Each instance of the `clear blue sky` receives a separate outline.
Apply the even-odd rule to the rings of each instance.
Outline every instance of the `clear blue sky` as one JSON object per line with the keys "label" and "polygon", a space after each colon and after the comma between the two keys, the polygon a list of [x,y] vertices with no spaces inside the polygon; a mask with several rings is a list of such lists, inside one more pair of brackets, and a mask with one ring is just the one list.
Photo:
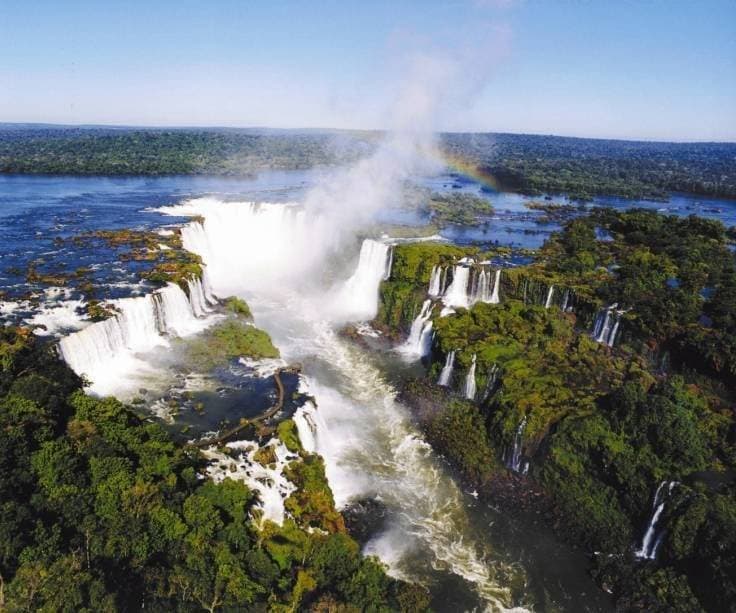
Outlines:
{"label": "clear blue sky", "polygon": [[106,2],[0,0],[0,121],[23,122],[374,128],[386,126],[406,56],[427,50],[436,55],[461,53],[463,78],[447,82],[447,88],[462,93],[435,118],[438,129],[502,131],[648,139],[736,141],[736,0],[587,0],[321,1],[150,1]]}

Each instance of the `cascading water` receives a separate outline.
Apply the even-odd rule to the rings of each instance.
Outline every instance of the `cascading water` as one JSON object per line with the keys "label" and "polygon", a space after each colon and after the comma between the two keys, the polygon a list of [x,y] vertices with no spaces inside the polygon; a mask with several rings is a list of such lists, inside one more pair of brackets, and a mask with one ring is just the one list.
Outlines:
{"label": "cascading water", "polygon": [[464,392],[465,398],[470,400],[474,400],[476,393],[476,382],[475,378],[476,366],[476,354],[473,354],[472,359],[471,365],[466,376],[466,379]]}
{"label": "cascading water", "polygon": [[443,301],[447,307],[460,307],[469,308],[469,295],[468,288],[470,277],[470,268],[462,265],[456,265],[454,269],[452,281],[444,294]]}
{"label": "cascading water", "polygon": [[428,353],[431,346],[431,337],[432,323],[430,320],[432,308],[432,301],[428,299],[424,301],[420,312],[413,322],[411,327],[409,336],[407,340],[398,350],[409,358],[424,357]]}
{"label": "cascading water", "polygon": [[561,306],[561,311],[563,312],[567,312],[569,303],[570,295],[570,291],[569,289],[565,289]]}
{"label": "cascading water", "polygon": [[207,320],[198,318],[204,314],[204,291],[199,283],[197,292],[188,297],[178,285],[169,282],[167,286],[143,297],[119,299],[113,303],[117,313],[108,319],[94,323],[61,339],[59,345],[62,357],[77,374],[86,376],[91,382],[90,391],[99,395],[125,395],[125,391],[133,382],[132,377],[134,373],[144,373],[151,369],[138,355],[168,344],[166,335],[186,336],[203,330],[208,324]]}
{"label": "cascading water", "polygon": [[478,302],[490,302],[489,274],[485,269],[481,269],[475,276],[470,303],[474,304]]}
{"label": "cascading water", "polygon": [[616,310],[618,305],[614,304],[599,311],[596,317],[592,337],[598,342],[613,348],[619,328],[621,312]]}
{"label": "cascading water", "polygon": [[490,304],[499,304],[500,302],[499,292],[500,286],[501,269],[498,269],[495,274],[493,289],[492,294],[489,300]]}
{"label": "cascading water", "polygon": [[528,463],[522,461],[523,437],[523,433],[527,423],[527,418],[525,415],[518,425],[515,433],[513,445],[511,452],[507,457],[506,466],[514,472],[526,474],[528,470]]}
{"label": "cascading water", "polygon": [[667,499],[671,496],[673,490],[679,483],[675,481],[662,481],[656,490],[652,508],[652,513],[642,540],[640,548],[634,552],[637,558],[655,560],[656,556],[664,536],[664,532],[659,525],[660,516],[664,510]]}
{"label": "cascading water", "polygon": [[446,387],[450,385],[450,381],[454,367],[455,355],[455,351],[453,350],[447,354],[444,366],[442,370],[438,379],[438,385]]}
{"label": "cascading water", "polygon": [[[290,284],[278,283],[288,276],[289,259],[278,258],[259,274],[273,277],[270,285],[262,278],[255,292],[246,272],[231,262],[248,261],[255,246],[242,239],[238,241],[241,250],[237,260],[232,260],[227,238],[217,232],[233,233],[244,220],[235,209],[227,222],[231,203],[223,203],[217,213],[222,223],[210,224],[209,205],[188,214],[205,216],[204,236],[183,232],[185,248],[197,252],[199,243],[217,295],[237,294],[247,298],[261,326],[269,331],[286,361],[304,364],[303,389],[316,398],[316,407],[309,403],[296,412],[295,419],[304,447],[324,456],[327,476],[338,508],[344,508],[350,501],[368,497],[379,498],[387,508],[387,527],[364,546],[367,553],[380,556],[394,575],[431,584],[445,572],[456,574],[472,586],[481,603],[493,610],[502,610],[510,604],[510,591],[498,585],[494,565],[505,563],[480,557],[469,528],[463,495],[427,443],[420,438],[405,407],[396,401],[396,392],[360,348],[343,341],[334,329],[344,320],[342,314],[357,310],[344,286],[349,286],[373,301],[372,310],[376,308],[378,286],[386,271],[387,246],[373,241],[362,247],[358,269],[347,283],[319,289],[316,274]],[[323,307],[326,301],[335,302],[339,315]],[[448,383],[454,357],[453,351],[447,375]],[[278,241],[279,230],[276,236],[261,238]],[[173,214],[181,214],[181,209],[174,207]],[[189,244],[188,236],[197,240]]]}
{"label": "cascading water", "polygon": [[481,403],[487,402],[492,396],[495,392],[498,381],[498,377],[500,369],[497,364],[493,364],[493,365],[489,371],[486,385],[483,392],[481,399]]}
{"label": "cascading water", "polygon": [[545,303],[545,309],[549,309],[552,304],[552,302],[554,291],[554,286],[553,284],[549,287]]}
{"label": "cascading water", "polygon": [[386,264],[385,271],[383,278],[383,280],[389,280],[391,275],[392,268],[393,262],[393,246],[389,246],[388,260]]}
{"label": "cascading water", "polygon": [[439,297],[443,292],[443,288],[442,284],[444,271],[443,267],[435,265],[432,269],[430,277],[430,282],[428,291],[428,295],[433,298]]}
{"label": "cascading water", "polygon": [[357,268],[353,275],[344,283],[340,290],[338,300],[342,316],[346,320],[369,320],[375,318],[378,306],[377,301],[379,283],[390,275],[389,260],[391,251],[388,245],[371,239],[365,239],[362,244]]}

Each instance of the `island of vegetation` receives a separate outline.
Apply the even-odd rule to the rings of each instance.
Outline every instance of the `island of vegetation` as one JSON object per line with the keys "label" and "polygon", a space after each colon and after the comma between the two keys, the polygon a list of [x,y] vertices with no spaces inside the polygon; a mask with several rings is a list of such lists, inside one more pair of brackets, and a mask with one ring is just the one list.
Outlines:
{"label": "island of vegetation", "polygon": [[[395,339],[404,339],[429,297],[433,339],[424,359],[427,374],[406,384],[401,394],[432,445],[489,501],[539,510],[560,535],[590,552],[591,571],[601,587],[612,593],[621,610],[674,611],[731,611],[736,597],[736,419],[736,267],[729,234],[721,223],[696,217],[680,218],[639,209],[623,212],[601,209],[570,221],[541,248],[530,265],[503,268],[499,274],[498,301],[469,299],[470,304],[442,314],[442,293],[463,267],[470,270],[468,288],[477,287],[479,275],[498,271],[496,254],[479,248],[427,243],[394,245],[391,276],[381,284],[379,313],[374,325]],[[427,294],[433,279],[444,285]]]}

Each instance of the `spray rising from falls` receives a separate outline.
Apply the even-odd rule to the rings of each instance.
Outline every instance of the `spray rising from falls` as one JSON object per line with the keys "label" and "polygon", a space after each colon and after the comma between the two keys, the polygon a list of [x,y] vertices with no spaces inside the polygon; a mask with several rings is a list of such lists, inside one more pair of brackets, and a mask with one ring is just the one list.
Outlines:
{"label": "spray rising from falls", "polygon": [[159,346],[168,346],[168,337],[175,336],[184,337],[203,330],[209,323],[206,316],[215,300],[206,283],[198,279],[189,281],[190,297],[178,285],[170,283],[165,287],[143,297],[119,299],[113,303],[117,313],[112,317],[90,325],[61,339],[59,345],[62,356],[67,363],[77,374],[86,376],[92,383],[90,390],[98,395],[123,394],[134,382],[134,375],[148,372],[152,369],[140,356]]}

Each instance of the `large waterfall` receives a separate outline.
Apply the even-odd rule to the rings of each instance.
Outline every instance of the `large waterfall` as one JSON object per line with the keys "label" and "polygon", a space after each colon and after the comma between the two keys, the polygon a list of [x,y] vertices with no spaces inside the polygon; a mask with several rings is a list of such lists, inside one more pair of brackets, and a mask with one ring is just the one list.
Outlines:
{"label": "large waterfall", "polygon": [[420,313],[413,321],[407,341],[399,347],[399,351],[410,358],[423,357],[428,354],[431,347],[431,339],[432,323],[430,319],[432,308],[432,300],[426,299],[423,304]]}
{"label": "large waterfall", "polygon": [[209,310],[209,305],[214,300],[209,290],[205,288],[200,280],[192,280],[189,285],[191,293],[189,298],[178,285],[172,283],[143,297],[119,299],[113,303],[117,313],[112,317],[92,324],[61,339],[59,345],[63,358],[77,374],[86,376],[91,383],[90,390],[98,395],[123,394],[132,382],[131,376],[135,373],[142,373],[149,370],[148,364],[139,355],[157,347],[168,344],[167,336],[185,336],[201,331],[209,323],[204,317]]}
{"label": "large waterfall", "polygon": [[495,274],[492,294],[489,301],[492,304],[496,304],[500,303],[500,299],[499,294],[500,287],[501,269],[498,269]]}
{"label": "large waterfall", "polygon": [[430,277],[430,282],[428,290],[428,295],[433,298],[441,296],[444,290],[443,284],[444,276],[444,268],[435,264],[432,269]]}
{"label": "large waterfall", "polygon": [[[379,283],[387,274],[391,255],[386,244],[369,240],[362,244],[357,267],[352,275],[340,275],[341,254],[322,247],[319,222],[301,218],[299,212],[274,212],[280,205],[252,205],[228,202],[216,206],[209,199],[171,208],[169,213],[204,217],[204,223],[194,222],[182,233],[185,247],[201,255],[208,268],[214,291],[219,295],[237,294],[247,299],[260,325],[270,333],[286,361],[303,363],[303,390],[316,398],[294,416],[305,448],[320,453],[325,459],[326,473],[339,509],[354,500],[377,497],[386,508],[387,525],[365,545],[366,553],[377,555],[389,566],[390,574],[431,584],[447,573],[453,573],[472,586],[482,606],[497,611],[510,606],[510,591],[497,583],[497,565],[505,564],[479,554],[477,534],[469,530],[463,495],[445,468],[413,426],[408,410],[396,401],[396,392],[362,349],[342,339],[335,330],[348,318],[371,318],[376,312]],[[343,252],[355,243],[343,240]],[[422,333],[426,343],[427,321],[422,327]],[[426,318],[432,305],[422,306]],[[329,270],[334,279],[325,279]]]}
{"label": "large waterfall", "polygon": [[660,517],[665,508],[666,501],[671,495],[673,490],[679,483],[675,481],[662,481],[655,492],[652,509],[652,513],[650,518],[639,549],[636,550],[635,555],[639,558],[652,560],[656,558],[657,552],[664,536],[664,531],[660,525]]}
{"label": "large waterfall", "polygon": [[476,382],[475,378],[476,366],[476,354],[473,354],[472,359],[471,365],[467,373],[464,392],[465,398],[470,400],[474,400],[476,393]]}

